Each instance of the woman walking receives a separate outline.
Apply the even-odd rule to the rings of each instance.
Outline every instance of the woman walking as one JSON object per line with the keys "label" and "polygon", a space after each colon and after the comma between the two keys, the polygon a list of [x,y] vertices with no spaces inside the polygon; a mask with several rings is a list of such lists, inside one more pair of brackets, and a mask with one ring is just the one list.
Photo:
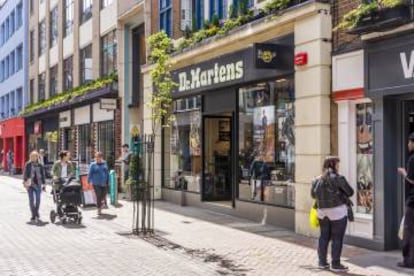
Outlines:
{"label": "woman walking", "polygon": [[95,162],[92,162],[89,169],[88,178],[88,183],[91,183],[93,186],[96,194],[97,202],[97,209],[98,207],[97,213],[99,217],[102,213],[101,212],[102,206],[102,202],[105,196],[108,183],[108,168],[106,163],[103,159],[103,155],[100,151],[95,154]]}
{"label": "woman walking", "polygon": [[29,202],[31,213],[31,217],[30,221],[38,223],[40,222],[39,210],[41,197],[42,187],[45,191],[45,178],[44,167],[38,162],[39,158],[39,155],[37,151],[31,152],[29,161],[25,165],[23,175],[24,185],[28,192],[29,198]]}
{"label": "woman walking", "polygon": [[312,182],[312,186],[311,195],[315,200],[320,226],[320,235],[318,248],[319,268],[324,269],[329,269],[329,265],[327,261],[327,254],[329,242],[331,242],[332,254],[331,270],[334,272],[345,272],[349,269],[341,264],[340,260],[342,251],[344,237],[347,225],[348,209],[347,205],[350,197],[354,194],[354,190],[348,183],[344,176],[339,174],[339,165],[340,161],[338,157],[329,157],[325,159],[323,166],[323,174]]}

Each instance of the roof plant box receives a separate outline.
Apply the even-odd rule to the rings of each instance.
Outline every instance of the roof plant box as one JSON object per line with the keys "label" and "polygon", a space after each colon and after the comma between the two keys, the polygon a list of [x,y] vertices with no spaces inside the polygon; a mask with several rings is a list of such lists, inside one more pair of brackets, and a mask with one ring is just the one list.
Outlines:
{"label": "roof plant box", "polygon": [[410,10],[407,1],[403,0],[374,0],[369,2],[366,1],[362,3],[356,8],[345,14],[342,20],[335,28],[335,30],[343,30],[350,34],[361,34],[373,32],[382,32],[397,27],[406,23],[410,20]]}

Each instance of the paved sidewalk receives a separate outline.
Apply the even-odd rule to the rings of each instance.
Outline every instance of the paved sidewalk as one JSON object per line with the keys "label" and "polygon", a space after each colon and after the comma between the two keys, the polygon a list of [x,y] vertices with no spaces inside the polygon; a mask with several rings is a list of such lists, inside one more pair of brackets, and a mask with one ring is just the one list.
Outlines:
{"label": "paved sidewalk", "polygon": [[[128,235],[132,222],[132,206],[130,202],[120,201],[122,207],[118,208],[110,207],[104,220],[95,219],[95,209],[84,210],[84,227],[46,224],[43,228],[25,224],[29,216],[27,204],[27,196],[21,186],[21,180],[0,176],[0,190],[3,199],[0,211],[0,276],[5,275],[270,275],[334,275],[329,272],[316,269],[316,240],[297,235],[284,229],[263,225],[224,214],[192,207],[183,207],[165,202],[156,202],[156,221],[157,237],[144,240]],[[414,275],[414,271],[397,269],[395,265],[400,258],[400,252],[375,252],[345,245],[344,254],[345,263],[351,267],[350,273],[341,275]],[[43,199],[41,212],[45,220],[52,205],[50,196],[46,195]]]}

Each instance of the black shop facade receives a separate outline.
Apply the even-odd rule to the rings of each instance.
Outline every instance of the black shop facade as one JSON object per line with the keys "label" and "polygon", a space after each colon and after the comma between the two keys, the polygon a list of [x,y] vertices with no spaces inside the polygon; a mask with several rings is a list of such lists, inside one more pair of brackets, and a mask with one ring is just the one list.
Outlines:
{"label": "black shop facade", "polygon": [[172,77],[178,85],[173,94],[173,121],[170,127],[163,130],[162,153],[162,196],[166,200],[189,205],[217,208],[258,221],[262,220],[264,210],[268,211],[267,222],[294,229],[294,187],[295,157],[294,108],[295,104],[293,35],[288,35],[279,39],[263,43],[250,45],[242,50],[221,56],[215,56],[208,60],[172,71]]}
{"label": "black shop facade", "polygon": [[399,34],[398,36],[384,37],[380,39],[366,40],[364,44],[365,82],[365,96],[372,100],[374,111],[372,117],[372,129],[374,140],[374,155],[373,159],[374,181],[374,206],[373,223],[374,240],[369,242],[370,247],[385,250],[395,249],[399,247],[398,232],[400,222],[405,210],[405,200],[407,193],[407,187],[402,177],[397,174],[397,167],[405,167],[408,157],[407,147],[409,134],[414,132],[414,34]]}

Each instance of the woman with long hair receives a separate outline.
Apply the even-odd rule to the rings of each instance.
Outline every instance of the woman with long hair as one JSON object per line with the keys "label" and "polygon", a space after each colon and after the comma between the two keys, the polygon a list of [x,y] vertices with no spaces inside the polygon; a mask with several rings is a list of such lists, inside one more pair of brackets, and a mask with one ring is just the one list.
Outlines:
{"label": "woman with long hair", "polygon": [[319,268],[324,269],[329,269],[329,265],[327,261],[327,254],[329,242],[331,242],[332,254],[331,270],[335,272],[344,272],[348,270],[347,266],[342,265],[340,260],[342,251],[344,237],[347,225],[348,215],[348,208],[349,198],[354,194],[354,190],[348,183],[344,176],[339,174],[339,168],[340,158],[333,156],[326,158],[323,164],[323,170],[322,175],[315,179],[312,184],[311,195],[315,200],[320,226],[320,234],[318,248]]}

